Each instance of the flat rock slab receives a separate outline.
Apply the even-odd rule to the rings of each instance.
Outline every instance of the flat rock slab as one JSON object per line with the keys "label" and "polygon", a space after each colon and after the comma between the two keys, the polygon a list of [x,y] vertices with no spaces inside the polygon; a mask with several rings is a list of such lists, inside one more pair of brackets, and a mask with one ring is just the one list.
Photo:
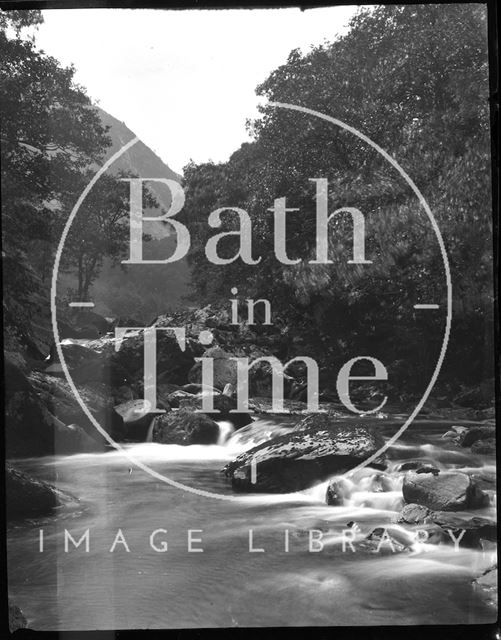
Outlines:
{"label": "flat rock slab", "polygon": [[302,490],[326,479],[332,475],[345,472],[353,468],[377,452],[384,442],[375,430],[353,424],[341,424],[333,422],[331,418],[318,414],[315,418],[301,423],[290,432],[275,437],[243,453],[225,467],[223,471],[231,481],[233,489],[237,491],[283,493]]}

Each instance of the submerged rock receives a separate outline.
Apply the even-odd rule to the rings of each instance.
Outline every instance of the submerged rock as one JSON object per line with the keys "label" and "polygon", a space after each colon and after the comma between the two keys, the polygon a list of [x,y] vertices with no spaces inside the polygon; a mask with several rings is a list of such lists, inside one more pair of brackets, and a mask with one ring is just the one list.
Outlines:
{"label": "submerged rock", "polygon": [[203,413],[195,413],[186,409],[181,409],[155,417],[152,432],[152,441],[163,444],[173,444],[186,445],[199,444],[208,445],[217,443],[219,435],[219,425],[213,420]]}
{"label": "submerged rock", "polygon": [[432,510],[451,511],[458,511],[464,509],[473,509],[486,506],[489,500],[487,496],[468,475],[458,472],[443,472],[438,475],[409,472],[404,478],[403,493],[404,498],[407,503],[414,503],[425,506]]}
{"label": "submerged rock", "polygon": [[316,414],[315,420],[303,421],[289,432],[271,439],[241,454],[224,468],[225,475],[231,479],[233,490],[281,493],[302,490],[324,480],[330,476],[348,471],[376,453],[382,445],[382,440],[375,432],[364,426],[335,423],[330,417],[323,414]]}
{"label": "submerged rock", "polygon": [[[199,355],[201,346],[190,340],[186,340],[185,350],[181,349],[174,336],[170,332],[158,331],[156,341],[157,347],[156,356],[157,378],[158,385],[167,384],[181,385],[187,382],[187,375],[194,363],[194,356]],[[142,386],[144,371],[144,337],[141,331],[136,334],[132,333],[124,338],[118,351],[115,350],[115,343],[113,342],[105,346],[104,353],[110,368],[114,370],[126,372],[130,379]]]}
{"label": "submerged rock", "polygon": [[37,480],[19,471],[8,465],[6,469],[6,494],[7,518],[12,519],[38,517],[48,515],[56,507],[76,501],[74,497],[43,481]]}

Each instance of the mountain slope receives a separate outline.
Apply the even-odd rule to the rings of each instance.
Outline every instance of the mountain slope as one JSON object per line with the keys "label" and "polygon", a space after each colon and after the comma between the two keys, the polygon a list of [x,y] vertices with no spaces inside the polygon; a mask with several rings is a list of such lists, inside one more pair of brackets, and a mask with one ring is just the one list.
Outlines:
{"label": "mountain slope", "polygon": [[[105,260],[101,273],[92,287],[91,295],[97,312],[107,316],[131,317],[137,320],[148,323],[158,314],[184,307],[183,297],[189,294],[190,273],[186,260],[181,260],[172,264],[144,265],[113,265],[110,260]],[[141,177],[158,178],[166,178],[180,182],[182,177],[172,170],[143,142],[139,141],[119,158],[112,166],[113,173],[124,170]],[[144,259],[164,259],[174,252],[175,236],[166,236],[165,227],[156,223],[147,223],[144,230],[154,237],[144,245]],[[127,126],[102,109],[98,108],[103,124],[110,126],[108,133],[113,143],[107,153],[107,159],[136,135]],[[146,184],[164,210],[170,207],[170,193],[168,188],[161,184],[152,182]],[[75,286],[75,278],[66,274],[60,274],[62,289]],[[151,215],[159,215],[159,209],[151,211]]]}
{"label": "mountain slope", "polygon": [[[171,169],[147,146],[140,140],[117,159],[113,166],[113,171],[125,170],[141,177],[156,178],[166,178],[180,182],[182,177]],[[113,143],[107,152],[108,159],[136,135],[124,124],[99,107],[97,109],[104,125],[110,126],[109,134]],[[167,209],[170,204],[170,194],[167,188],[155,182],[150,182],[148,187],[158,199],[161,206]]]}

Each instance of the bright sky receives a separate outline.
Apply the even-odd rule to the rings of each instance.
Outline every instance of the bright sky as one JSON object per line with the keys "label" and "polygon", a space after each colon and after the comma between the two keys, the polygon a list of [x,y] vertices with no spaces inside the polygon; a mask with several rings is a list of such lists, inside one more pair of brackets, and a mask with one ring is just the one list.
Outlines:
{"label": "bright sky", "polygon": [[233,10],[187,10],[181,11],[112,9],[43,10],[45,22],[40,28],[36,39],[38,46],[67,65],[73,63],[77,70],[76,79],[100,106],[125,124],[149,146],[174,170],[180,172],[191,158],[196,162],[223,161],[248,138],[245,129],[245,119],[257,115],[255,88],[274,69],[285,62],[290,51],[297,48],[307,51],[311,45],[333,40],[343,31],[357,7],[340,7],[302,11],[295,9]]}

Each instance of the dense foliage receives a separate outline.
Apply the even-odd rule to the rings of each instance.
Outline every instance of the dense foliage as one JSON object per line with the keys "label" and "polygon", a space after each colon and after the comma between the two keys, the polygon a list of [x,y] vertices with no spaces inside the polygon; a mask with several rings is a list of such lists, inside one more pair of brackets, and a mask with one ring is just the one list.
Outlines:
{"label": "dense foliage", "polygon": [[[40,324],[42,315],[48,314],[50,277],[55,251],[64,225],[72,208],[98,166],[103,160],[111,142],[100,116],[83,89],[75,84],[73,67],[63,68],[58,61],[38,50],[26,31],[35,28],[42,20],[40,11],[10,11],[0,13],[0,61],[1,168],[3,249],[4,316],[8,341],[23,345],[29,344],[34,325]],[[70,231],[63,256],[62,269],[74,273],[77,283],[76,299],[86,300],[105,258],[116,260],[126,252],[128,233],[128,196],[127,185],[114,176],[106,175],[95,186],[86,200]],[[156,206],[156,201],[147,193],[146,206]]]}
{"label": "dense foliage", "polygon": [[[244,297],[266,297],[272,300],[275,318],[285,317],[292,332],[302,336],[307,348],[319,357],[326,372],[333,374],[346,358],[366,354],[381,358],[400,387],[420,386],[434,368],[443,339],[446,302],[445,272],[439,246],[430,223],[413,191],[383,157],[352,134],[307,114],[269,105],[271,101],[303,106],[337,118],[364,133],[397,160],[414,181],[430,205],[445,242],[452,272],[454,309],[451,341],[441,380],[444,386],[451,372],[456,383],[470,383],[493,375],[492,362],[492,239],[487,41],[485,8],[479,5],[448,5],[388,6],[358,12],[347,34],[332,43],[312,48],[306,55],[294,50],[284,65],[274,71],[256,90],[266,99],[259,118],[249,124],[255,141],[243,145],[225,164],[188,165],[185,170],[186,206],[184,215],[193,235],[191,258],[197,295],[208,301],[228,299],[230,287],[237,286]],[[252,218],[253,256],[263,256],[259,266],[244,265],[240,259],[227,266],[210,265],[205,255],[205,242],[216,232],[207,225],[207,215],[217,207],[243,207]],[[329,211],[348,206],[359,208],[366,218],[366,252],[373,265],[347,264],[351,257],[352,227],[349,216],[340,215],[329,224],[332,265],[308,265],[315,245],[315,186],[308,178],[329,178]],[[276,260],[273,250],[273,215],[269,210],[275,198],[287,196],[287,206],[300,208],[287,216],[287,249],[289,258],[302,258],[301,264],[286,266]],[[221,242],[221,254],[231,258],[238,251],[239,239],[235,235]],[[239,229],[237,216],[227,211],[221,230]],[[415,312],[414,303],[439,303],[440,312]]]}

